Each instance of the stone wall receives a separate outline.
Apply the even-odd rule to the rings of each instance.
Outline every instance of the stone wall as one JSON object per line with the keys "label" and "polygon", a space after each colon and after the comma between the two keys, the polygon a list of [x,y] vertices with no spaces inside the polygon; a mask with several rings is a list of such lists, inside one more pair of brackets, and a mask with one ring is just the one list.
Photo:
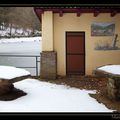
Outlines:
{"label": "stone wall", "polygon": [[57,73],[57,53],[52,51],[43,51],[41,54],[41,60],[40,64],[41,62],[40,73],[40,78],[47,79],[56,79]]}
{"label": "stone wall", "polygon": [[120,78],[114,77],[115,78],[110,78],[110,76],[108,80],[107,87],[108,97],[111,99],[120,100]]}
{"label": "stone wall", "polygon": [[110,99],[116,100],[120,100],[120,75],[116,75],[111,73],[105,72],[101,70],[95,70],[93,73],[98,76],[103,77],[107,77],[108,78],[107,87],[106,85],[107,89],[107,94]]}

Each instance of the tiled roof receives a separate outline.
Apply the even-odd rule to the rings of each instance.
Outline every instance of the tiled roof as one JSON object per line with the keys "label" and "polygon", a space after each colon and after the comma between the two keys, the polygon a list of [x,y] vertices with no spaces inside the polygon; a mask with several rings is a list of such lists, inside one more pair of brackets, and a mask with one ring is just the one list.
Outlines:
{"label": "tiled roof", "polygon": [[59,8],[120,8],[120,4],[41,4],[36,7],[38,8],[42,8],[47,9],[45,8],[50,9],[48,8],[52,9],[50,8],[56,8],[54,9]]}
{"label": "tiled roof", "polygon": [[92,14],[96,17],[101,13],[110,13],[110,16],[113,17],[117,14],[120,13],[120,5],[118,4],[110,5],[112,4],[103,4],[105,5],[101,4],[103,5],[98,4],[100,5],[92,4],[91,5],[89,4],[90,5],[84,4],[86,5],[82,4],[62,4],[64,5],[60,4],[55,4],[57,5],[53,4],[49,5],[44,4],[37,7],[34,7],[34,10],[37,15],[37,17],[38,15],[40,19],[41,18],[41,14],[45,12],[43,11],[52,11],[54,13],[60,13],[58,14],[62,17],[64,13],[76,13],[78,17],[79,15],[80,17],[81,13],[94,13]]}

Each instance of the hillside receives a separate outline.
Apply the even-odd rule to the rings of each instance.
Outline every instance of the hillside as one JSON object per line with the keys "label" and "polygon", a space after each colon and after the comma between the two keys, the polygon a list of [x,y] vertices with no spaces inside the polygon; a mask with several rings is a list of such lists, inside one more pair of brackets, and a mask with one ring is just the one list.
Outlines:
{"label": "hillside", "polygon": [[33,7],[0,7],[0,37],[15,37],[30,36],[28,37],[40,36],[40,32],[39,31],[41,30],[40,26],[40,22],[38,18],[35,14]]}
{"label": "hillside", "polygon": [[5,38],[18,37],[28,37],[41,36],[41,32],[37,30],[34,30],[34,32],[30,29],[26,29],[14,27],[12,28],[9,27],[5,28],[5,27],[1,30],[0,31],[0,38]]}

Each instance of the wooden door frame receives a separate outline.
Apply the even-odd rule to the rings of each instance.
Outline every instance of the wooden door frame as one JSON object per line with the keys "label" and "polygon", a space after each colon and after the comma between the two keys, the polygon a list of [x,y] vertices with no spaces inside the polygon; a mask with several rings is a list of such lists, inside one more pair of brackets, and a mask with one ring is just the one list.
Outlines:
{"label": "wooden door frame", "polygon": [[66,31],[65,34],[65,46],[66,50],[65,48],[66,52],[65,50],[66,54],[65,52],[66,58],[66,75],[68,75],[67,72],[67,33],[84,33],[84,76],[86,73],[86,53],[85,49],[86,51],[85,40],[85,31]]}

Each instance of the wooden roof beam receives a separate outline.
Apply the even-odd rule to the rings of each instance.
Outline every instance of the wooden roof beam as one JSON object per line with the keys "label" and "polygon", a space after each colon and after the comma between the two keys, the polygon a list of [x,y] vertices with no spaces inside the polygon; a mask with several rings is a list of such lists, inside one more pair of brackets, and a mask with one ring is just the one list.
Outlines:
{"label": "wooden roof beam", "polygon": [[94,17],[97,17],[100,13],[100,11],[98,10],[94,10]]}
{"label": "wooden roof beam", "polygon": [[63,11],[61,10],[59,10],[59,16],[62,17],[63,15]]}
{"label": "wooden roof beam", "polygon": [[34,8],[34,10],[37,16],[40,21],[40,23],[42,18],[41,17],[44,12],[45,11],[37,8]]}
{"label": "wooden roof beam", "polygon": [[113,10],[115,11],[111,11],[110,16],[113,17],[117,14],[117,11]]}
{"label": "wooden roof beam", "polygon": [[81,10],[77,10],[77,17],[80,17],[81,15]]}

